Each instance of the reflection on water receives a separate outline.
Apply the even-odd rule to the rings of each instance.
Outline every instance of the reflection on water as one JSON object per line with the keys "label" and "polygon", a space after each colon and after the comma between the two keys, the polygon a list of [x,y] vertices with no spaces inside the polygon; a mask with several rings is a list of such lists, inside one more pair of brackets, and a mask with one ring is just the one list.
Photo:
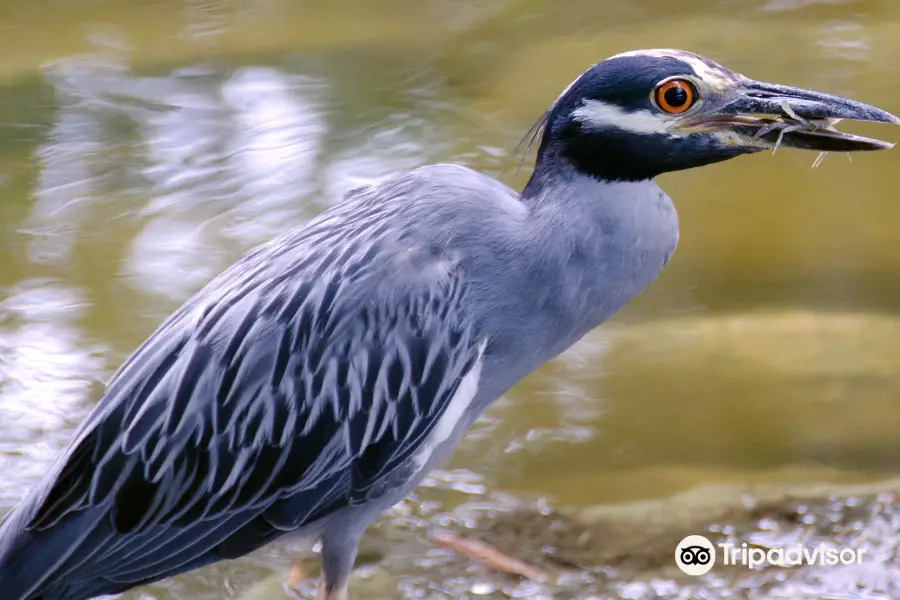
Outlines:
{"label": "reflection on water", "polygon": [[[894,59],[900,52],[900,5],[868,0],[692,0],[675,10],[652,1],[561,4],[543,0],[448,0],[332,3],[279,0],[162,0],[131,5],[63,1],[27,12],[20,3],[0,2],[0,196],[0,510],[11,504],[37,478],[100,393],[100,384],[171,310],[250,247],[308,219],[356,187],[428,162],[459,161],[520,187],[528,173],[512,150],[531,122],[584,67],[606,56],[635,47],[679,46],[705,53],[757,78],[811,87],[859,98],[897,113]],[[611,326],[592,335],[503,398],[476,424],[451,466],[427,479],[407,534],[445,505],[511,492],[541,495],[572,505],[644,499],[711,482],[867,480],[900,470],[895,431],[900,425],[900,352],[897,314],[900,296],[896,153],[829,159],[813,172],[808,154],[781,152],[660,178],[680,210],[682,243],[661,279]],[[157,586],[159,598],[223,598],[287,564],[284,548],[271,548],[245,561]],[[398,585],[409,597],[434,587],[429,581],[409,579]]]}
{"label": "reflection on water", "polygon": [[0,503],[6,504],[16,499],[27,485],[42,475],[47,465],[88,410],[93,385],[101,376],[104,367],[103,348],[97,345],[89,346],[76,322],[86,306],[78,292],[51,280],[31,280],[23,282],[14,289],[5,290],[5,298],[0,304],[0,421],[3,431],[0,437],[0,473],[4,473],[0,490]]}
{"label": "reflection on water", "polygon": [[202,66],[180,69],[165,77],[136,76],[121,62],[82,59],[57,65],[50,76],[60,104],[56,122],[40,152],[43,167],[34,210],[26,226],[33,235],[32,257],[43,262],[64,263],[81,236],[102,234],[104,229],[116,229],[117,222],[97,223],[110,208],[97,209],[96,204],[117,204],[122,214],[113,217],[140,223],[126,255],[122,273],[143,291],[182,299],[222,269],[226,259],[212,260],[220,247],[245,248],[302,219],[303,199],[319,187],[315,170],[322,138],[326,129],[319,101],[324,84],[311,78],[286,74],[272,67],[246,67],[229,72]]}
{"label": "reflection on water", "polygon": [[[146,146],[148,165],[144,175],[152,181],[151,200],[142,212],[152,217],[134,243],[129,258],[128,273],[158,293],[171,284],[171,268],[185,275],[177,298],[208,280],[218,269],[209,261],[210,249],[218,245],[245,247],[259,243],[276,231],[302,219],[302,199],[315,188],[317,151],[326,128],[314,97],[316,82],[265,68],[240,69],[221,82],[213,73],[196,72],[167,80],[167,89],[155,90],[174,107],[161,113],[148,112],[139,124]],[[212,235],[221,236],[217,243],[202,238]]]}

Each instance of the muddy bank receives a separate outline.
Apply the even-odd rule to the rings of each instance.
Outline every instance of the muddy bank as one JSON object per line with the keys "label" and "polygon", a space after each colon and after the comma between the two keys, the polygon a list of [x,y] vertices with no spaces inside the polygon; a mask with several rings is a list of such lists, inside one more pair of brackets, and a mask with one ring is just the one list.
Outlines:
{"label": "muddy bank", "polygon": [[[896,508],[900,485],[899,479],[859,486],[706,486],[662,500],[576,509],[555,508],[541,501],[525,502],[502,496],[476,497],[446,513],[425,500],[410,500],[400,505],[372,531],[353,581],[354,599],[527,598],[636,600],[681,599],[783,598],[829,600],[885,600],[900,596],[900,571],[895,550],[900,539],[900,511]],[[680,540],[690,534],[703,534],[715,543],[766,549],[799,545],[809,548],[852,548],[863,557],[860,564],[754,568],[719,563],[706,575],[690,578],[675,567],[674,550]],[[543,582],[499,572],[433,542],[437,532],[485,544],[550,576]],[[241,600],[283,597],[287,571],[249,588]],[[313,599],[317,566],[312,552],[298,562],[307,578],[296,587],[296,597]]]}

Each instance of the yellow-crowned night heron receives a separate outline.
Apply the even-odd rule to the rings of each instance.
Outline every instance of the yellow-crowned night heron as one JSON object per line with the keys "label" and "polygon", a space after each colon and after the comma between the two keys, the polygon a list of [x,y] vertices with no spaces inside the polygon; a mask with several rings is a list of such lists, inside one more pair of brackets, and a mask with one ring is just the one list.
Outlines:
{"label": "yellow-crowned night heron", "polygon": [[542,136],[533,175],[521,194],[484,175],[458,165],[430,165],[353,192],[316,219],[255,250],[219,276],[165,321],[114,375],[106,393],[46,475],[0,525],[0,596],[5,600],[78,600],[117,592],[249,552],[288,534],[321,538],[323,569],[320,599],[343,600],[361,534],[380,512],[404,497],[438,461],[447,457],[476,416],[510,387],[610,317],[653,281],[672,255],[678,238],[677,216],[671,201],[652,180],[658,174],[717,162],[778,145],[826,152],[889,149],[889,143],[835,132],[837,118],[900,124],[900,119],[872,106],[830,95],[751,80],[694,54],[669,49],[620,54],[588,68],[552,105],[538,124]]}

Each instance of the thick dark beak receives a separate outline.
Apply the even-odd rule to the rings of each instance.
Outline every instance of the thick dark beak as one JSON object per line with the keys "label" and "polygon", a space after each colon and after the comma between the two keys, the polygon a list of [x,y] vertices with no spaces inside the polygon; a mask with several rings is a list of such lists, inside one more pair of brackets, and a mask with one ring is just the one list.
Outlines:
{"label": "thick dark beak", "polygon": [[828,152],[868,151],[890,149],[895,144],[836,131],[833,126],[840,120],[867,121],[900,125],[900,118],[873,106],[838,96],[781,85],[743,79],[718,108],[692,121],[691,126],[724,130],[738,137],[733,143],[745,142],[756,147],[773,148],[778,146]]}

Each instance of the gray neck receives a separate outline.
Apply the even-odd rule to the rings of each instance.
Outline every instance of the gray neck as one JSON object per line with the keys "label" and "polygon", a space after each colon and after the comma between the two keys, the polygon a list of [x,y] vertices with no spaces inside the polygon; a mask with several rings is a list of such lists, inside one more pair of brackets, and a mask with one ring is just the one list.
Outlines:
{"label": "gray neck", "polygon": [[572,343],[610,317],[641,292],[656,278],[669,259],[677,244],[678,234],[677,214],[670,199],[653,181],[610,182],[579,174],[572,169],[555,169],[553,176],[545,176],[539,186],[529,185],[521,199],[531,210],[534,221],[535,248],[552,249],[560,279],[555,293],[561,298],[561,308],[571,325],[571,338],[564,341]]}
{"label": "gray neck", "polygon": [[503,342],[517,346],[517,359],[509,364],[495,365],[498,378],[520,375],[503,369],[526,373],[559,354],[618,311],[653,281],[669,259],[677,244],[678,228],[677,214],[670,200],[653,181],[609,182],[578,174],[573,168],[554,168],[537,180],[533,178],[520,198],[529,209],[516,261],[525,271],[510,280],[530,282],[519,289],[507,291],[508,298],[498,299],[505,306],[503,324],[511,323],[510,315],[522,317],[514,321],[522,324],[507,333]]}

